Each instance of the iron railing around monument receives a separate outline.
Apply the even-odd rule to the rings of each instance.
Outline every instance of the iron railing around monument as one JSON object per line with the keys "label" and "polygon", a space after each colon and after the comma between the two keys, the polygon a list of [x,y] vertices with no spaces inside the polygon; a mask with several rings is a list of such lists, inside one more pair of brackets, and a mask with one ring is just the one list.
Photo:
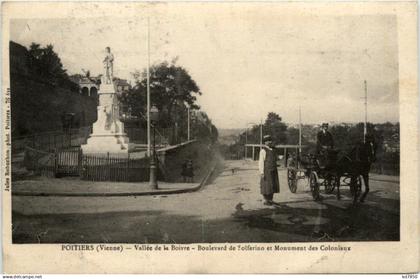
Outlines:
{"label": "iron railing around monument", "polygon": [[[24,162],[25,169],[36,172],[35,174],[47,177],[55,177],[57,178],[71,176],[79,176],[81,180],[98,181],[131,182],[149,181],[150,159],[135,153],[121,154],[103,153],[105,154],[83,154],[82,150],[78,147],[54,152],[48,152],[26,147]],[[163,166],[159,163],[159,171],[158,176],[162,179],[162,172]]]}
{"label": "iron railing around monument", "polygon": [[97,181],[129,182],[135,182],[148,181],[150,172],[150,159],[145,157],[141,158],[137,158],[129,154],[125,155],[112,154],[108,153],[107,154],[83,155],[80,176],[82,180]]}

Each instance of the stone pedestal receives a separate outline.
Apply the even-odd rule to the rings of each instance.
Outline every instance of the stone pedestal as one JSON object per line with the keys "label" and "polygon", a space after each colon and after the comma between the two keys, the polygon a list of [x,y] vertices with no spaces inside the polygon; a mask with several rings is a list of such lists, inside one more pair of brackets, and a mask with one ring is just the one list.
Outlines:
{"label": "stone pedestal", "polygon": [[119,108],[115,85],[111,79],[110,83],[103,82],[100,87],[98,94],[99,98],[99,104],[97,108],[97,120],[93,125],[93,130],[87,141],[87,144],[81,146],[84,154],[95,153],[119,153],[128,154],[129,139],[124,131],[124,125],[119,118]]}

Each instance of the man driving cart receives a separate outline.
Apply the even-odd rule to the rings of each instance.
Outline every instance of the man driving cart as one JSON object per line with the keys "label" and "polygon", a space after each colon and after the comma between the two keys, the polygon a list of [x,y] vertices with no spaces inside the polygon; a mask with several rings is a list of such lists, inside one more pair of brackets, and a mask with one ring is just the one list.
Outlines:
{"label": "man driving cart", "polygon": [[322,168],[326,168],[333,162],[334,158],[331,157],[334,156],[335,152],[333,152],[334,146],[334,142],[332,134],[328,131],[328,123],[323,122],[321,126],[321,131],[318,132],[317,137],[317,143],[316,152],[318,156],[318,162],[320,167]]}

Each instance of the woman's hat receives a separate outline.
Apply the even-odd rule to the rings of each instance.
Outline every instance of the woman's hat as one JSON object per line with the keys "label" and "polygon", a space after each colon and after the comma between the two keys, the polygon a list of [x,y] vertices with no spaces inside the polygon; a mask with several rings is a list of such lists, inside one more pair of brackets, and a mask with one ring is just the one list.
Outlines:
{"label": "woman's hat", "polygon": [[266,135],[263,137],[263,141],[265,142],[272,141],[272,137],[270,135]]}

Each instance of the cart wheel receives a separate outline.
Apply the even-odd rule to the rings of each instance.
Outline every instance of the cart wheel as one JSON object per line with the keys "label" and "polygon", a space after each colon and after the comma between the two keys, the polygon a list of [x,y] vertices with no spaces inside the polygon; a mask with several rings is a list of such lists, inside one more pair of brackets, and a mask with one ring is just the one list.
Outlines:
{"label": "cart wheel", "polygon": [[331,194],[334,190],[337,185],[337,180],[335,176],[330,177],[326,182],[325,180],[325,193],[327,194]]}
{"label": "cart wheel", "polygon": [[288,184],[289,188],[292,193],[296,193],[297,189],[297,171],[294,169],[289,168],[287,172],[288,178]]}
{"label": "cart wheel", "polygon": [[313,198],[315,201],[319,199],[319,187],[318,178],[316,172],[311,172],[309,182],[311,191]]}

